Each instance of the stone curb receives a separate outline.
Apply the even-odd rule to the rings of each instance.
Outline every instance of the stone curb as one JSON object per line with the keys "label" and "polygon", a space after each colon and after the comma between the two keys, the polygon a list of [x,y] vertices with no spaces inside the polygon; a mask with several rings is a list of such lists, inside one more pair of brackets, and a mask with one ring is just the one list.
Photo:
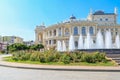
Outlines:
{"label": "stone curb", "polygon": [[26,67],[16,66],[12,66],[8,65],[0,64],[0,66],[14,68],[24,69],[28,69],[41,70],[51,70],[64,71],[85,71],[89,72],[87,71],[92,72],[120,72],[120,70],[114,70],[110,69],[112,70],[102,69],[73,69],[59,68],[40,68],[30,67]]}

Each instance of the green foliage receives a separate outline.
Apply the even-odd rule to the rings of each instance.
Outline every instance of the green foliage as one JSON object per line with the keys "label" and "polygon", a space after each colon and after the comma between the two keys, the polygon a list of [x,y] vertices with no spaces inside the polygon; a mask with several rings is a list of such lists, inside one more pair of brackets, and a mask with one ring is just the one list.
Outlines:
{"label": "green foliage", "polygon": [[39,61],[43,63],[47,62],[46,61],[46,56],[43,54],[40,55],[40,60]]}
{"label": "green foliage", "polygon": [[20,43],[14,43],[16,44],[9,45],[8,48],[10,52],[11,52],[22,50],[27,50],[29,48],[25,45]]}
{"label": "green foliage", "polygon": [[44,48],[45,47],[41,44],[34,45],[28,46],[24,44],[18,43],[14,43],[16,44],[9,45],[8,48],[10,52],[13,52],[23,50],[35,50],[39,51],[39,50]]}
{"label": "green foliage", "polygon": [[32,53],[30,56],[30,60],[33,61],[39,61],[39,53]]}
{"label": "green foliage", "polygon": [[102,53],[97,52],[93,53],[87,53],[82,55],[81,60],[81,61],[91,63],[102,62],[106,62],[105,53]]}
{"label": "green foliage", "polygon": [[71,59],[70,55],[66,54],[64,54],[62,58],[63,63],[65,64],[69,64],[70,62],[70,57]]}
{"label": "green foliage", "polygon": [[29,59],[30,57],[30,53],[26,53],[25,51],[20,51],[18,52],[16,53],[18,54],[14,53],[13,54],[13,58],[12,56],[13,60],[14,60],[18,61],[17,60],[25,61]]}
{"label": "green foliage", "polygon": [[82,55],[83,57],[84,52],[77,52],[75,53],[77,57],[77,58],[76,62],[80,62],[81,60]]}
{"label": "green foliage", "polygon": [[70,61],[74,63],[75,62],[77,61],[77,57],[76,53],[73,53],[69,55],[70,57]]}
{"label": "green foliage", "polygon": [[[51,49],[52,50],[46,50],[46,51],[42,53],[42,60],[44,56],[45,59],[45,62],[59,62],[61,57],[61,54],[56,51]],[[41,57],[41,56],[40,55],[40,57]]]}
{"label": "green foliage", "polygon": [[87,54],[83,54],[82,59],[81,57],[81,61],[91,63],[95,63],[96,62],[95,59],[94,54],[90,53],[92,54],[89,53]]}
{"label": "green foliage", "polygon": [[94,53],[79,52],[74,52],[70,53],[64,52],[66,53],[60,53],[54,50],[47,50],[43,52],[35,51],[29,52],[31,51],[18,51],[13,53],[12,59],[16,61],[21,60],[19,61],[24,61],[28,60],[33,61],[38,61],[42,63],[58,62],[61,62],[65,64],[75,63],[82,62],[92,63],[103,62],[107,62],[107,60],[105,56],[105,53],[94,52]]}
{"label": "green foliage", "polygon": [[44,48],[45,47],[41,44],[36,44],[38,45],[32,45],[28,47],[32,50],[36,50],[39,51],[39,50]]}
{"label": "green foliage", "polygon": [[4,54],[5,52],[5,50],[1,50],[0,53],[0,54]]}

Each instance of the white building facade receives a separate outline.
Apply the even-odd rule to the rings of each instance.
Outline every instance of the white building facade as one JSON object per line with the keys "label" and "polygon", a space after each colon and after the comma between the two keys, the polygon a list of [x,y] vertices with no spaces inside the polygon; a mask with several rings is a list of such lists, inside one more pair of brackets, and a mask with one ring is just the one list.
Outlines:
{"label": "white building facade", "polygon": [[69,38],[72,34],[74,38],[75,47],[77,48],[78,47],[78,43],[79,35],[82,35],[83,37],[83,39],[85,39],[88,32],[90,34],[92,38],[94,43],[95,43],[96,35],[99,30],[101,30],[103,36],[105,36],[105,31],[107,30],[111,30],[112,39],[113,43],[114,43],[116,35],[119,34],[120,36],[120,25],[118,24],[117,23],[118,14],[117,12],[117,8],[115,8],[113,13],[106,13],[100,10],[101,11],[92,12],[92,10],[90,10],[90,12],[87,18],[85,19],[87,20],[80,20],[76,19],[76,17],[72,15],[67,21],[52,25],[53,26],[47,26],[47,27],[43,25],[37,26],[36,25],[35,34],[35,42],[36,44],[41,43],[45,46],[46,49],[53,48],[57,49],[56,48],[57,42],[58,40],[62,42],[63,41],[65,42],[67,49],[68,47],[69,42]]}

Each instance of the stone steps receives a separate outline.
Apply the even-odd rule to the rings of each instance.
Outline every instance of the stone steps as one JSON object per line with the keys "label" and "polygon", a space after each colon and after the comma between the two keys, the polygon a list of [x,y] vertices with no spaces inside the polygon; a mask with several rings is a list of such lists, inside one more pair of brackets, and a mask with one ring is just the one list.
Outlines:
{"label": "stone steps", "polygon": [[112,53],[114,54],[106,54],[106,56],[110,58],[116,62],[116,64],[117,62],[119,66],[120,64],[120,54],[116,54]]}
{"label": "stone steps", "polygon": [[120,58],[111,58],[114,60],[120,60]]}

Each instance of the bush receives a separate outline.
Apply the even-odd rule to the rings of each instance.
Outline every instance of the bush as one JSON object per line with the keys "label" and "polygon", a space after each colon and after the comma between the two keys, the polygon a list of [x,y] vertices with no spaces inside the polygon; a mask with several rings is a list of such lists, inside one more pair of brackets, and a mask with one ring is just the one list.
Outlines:
{"label": "bush", "polygon": [[82,55],[81,60],[81,61],[91,63],[102,62],[106,62],[105,53],[102,53],[97,52],[93,53],[86,53]]}
{"label": "bush", "polygon": [[46,58],[44,54],[42,54],[38,57],[40,57],[40,60],[39,61],[43,63],[47,62],[46,61]]}
{"label": "bush", "polygon": [[71,53],[73,54],[70,54],[70,61],[74,63],[78,61],[77,59],[77,55],[75,53]]}
{"label": "bush", "polygon": [[64,64],[69,64],[70,62],[70,56],[66,54],[64,54],[62,60]]}
{"label": "bush", "polygon": [[57,52],[57,53],[54,54],[55,59],[54,62],[60,62],[61,60],[62,54]]}
{"label": "bush", "polygon": [[1,50],[0,53],[3,54],[5,53],[5,50]]}
{"label": "bush", "polygon": [[39,59],[40,54],[37,52],[33,53],[30,55],[30,60],[33,61],[40,61],[40,57]]}
{"label": "bush", "polygon": [[16,53],[13,53],[13,58],[12,56],[13,60],[21,60],[22,61],[29,60],[30,54],[25,52],[26,51],[20,51]]}
{"label": "bush", "polygon": [[20,60],[15,56],[13,56],[12,59],[16,61]]}
{"label": "bush", "polygon": [[54,50],[47,50],[44,52],[34,51],[30,52],[26,51],[18,51],[13,53],[12,59],[16,61],[20,60],[24,61],[28,60],[33,61],[38,61],[43,63],[50,62],[63,62],[65,64],[73,63],[82,62],[94,63],[99,62],[107,62],[107,59],[105,57],[105,53],[94,52],[94,53],[77,52],[67,53],[60,53]]}
{"label": "bush", "polygon": [[55,58],[55,56],[53,55],[49,55],[47,58],[47,62],[54,62]]}
{"label": "bush", "polygon": [[76,52],[77,59],[76,62],[80,62],[81,60],[82,55],[83,57],[84,52]]}
{"label": "bush", "polygon": [[91,63],[95,63],[95,58],[93,54],[83,54],[82,58],[81,56],[81,61]]}
{"label": "bush", "polygon": [[27,50],[29,48],[25,45],[20,43],[15,43],[13,44],[8,46],[8,50],[11,52],[22,50]]}

